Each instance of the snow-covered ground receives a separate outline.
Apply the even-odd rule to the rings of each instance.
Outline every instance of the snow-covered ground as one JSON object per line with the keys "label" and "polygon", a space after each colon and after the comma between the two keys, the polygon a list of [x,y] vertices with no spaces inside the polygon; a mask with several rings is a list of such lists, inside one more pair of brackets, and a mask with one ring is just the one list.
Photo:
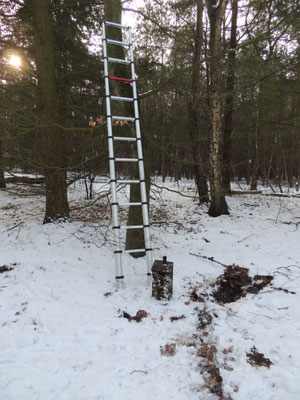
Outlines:
{"label": "snow-covered ground", "polygon": [[[300,289],[300,199],[289,197],[269,197],[258,194],[227,197],[231,211],[230,215],[210,219],[205,206],[199,206],[192,198],[156,188],[152,193],[151,213],[154,259],[161,259],[165,254],[174,264],[174,292],[171,302],[152,299],[144,258],[136,260],[127,255],[122,258],[126,277],[123,288],[117,289],[114,281],[113,240],[108,225],[108,209],[104,198],[93,206],[93,214],[86,208],[75,211],[74,223],[42,225],[44,201],[42,194],[29,195],[24,187],[10,187],[8,192],[0,191],[0,265],[12,266],[12,271],[0,273],[0,400],[151,400],[156,398],[170,400],[206,400],[219,398],[211,393],[203,357],[198,355],[202,345],[214,346],[213,362],[220,372],[224,397],[236,400],[298,400],[300,396]],[[249,269],[249,275],[274,275],[273,286],[267,286],[258,294],[249,294],[236,302],[220,305],[210,295],[214,289],[217,277],[223,273],[225,267],[202,257],[211,257],[226,265],[235,264]],[[253,346],[273,362],[270,368],[252,366],[247,361],[247,355]],[[186,196],[193,196],[193,183],[185,180],[178,185],[168,181],[165,186]],[[84,186],[77,183],[70,193],[72,206],[86,205],[84,198]],[[149,315],[139,323],[123,318],[123,310],[134,316],[138,310],[145,310]],[[168,343],[176,343],[176,353],[172,356],[161,355],[161,348]],[[204,311],[212,316],[212,321],[203,329],[199,327],[199,316]],[[194,302],[189,298],[192,288],[205,297],[205,302]],[[105,185],[99,183],[95,186],[98,191],[105,189]],[[80,215],[84,216],[86,222],[78,221]],[[170,317],[183,317],[172,322]],[[287,289],[290,293],[275,288]]]}

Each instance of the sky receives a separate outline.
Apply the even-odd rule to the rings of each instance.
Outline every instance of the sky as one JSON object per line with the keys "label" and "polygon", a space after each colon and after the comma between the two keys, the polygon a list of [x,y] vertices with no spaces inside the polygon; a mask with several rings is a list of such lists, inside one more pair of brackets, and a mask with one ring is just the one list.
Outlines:
{"label": "sky", "polygon": [[[136,23],[136,14],[131,12],[123,12],[123,22],[124,24],[129,26],[134,27]],[[125,9],[126,7],[134,9],[137,9],[144,6],[144,0],[134,0],[130,3],[132,4],[124,5]]]}

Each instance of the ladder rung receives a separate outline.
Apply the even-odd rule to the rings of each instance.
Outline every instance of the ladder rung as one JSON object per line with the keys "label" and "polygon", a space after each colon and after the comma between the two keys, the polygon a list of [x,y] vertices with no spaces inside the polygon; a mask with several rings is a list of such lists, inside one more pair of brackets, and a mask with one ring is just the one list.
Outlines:
{"label": "ladder rung", "polygon": [[133,80],[129,78],[125,78],[117,77],[109,76],[109,78],[108,76],[109,80],[119,81],[128,83],[132,83],[133,81]]}
{"label": "ladder rung", "polygon": [[114,136],[113,139],[117,141],[132,141],[132,142],[137,140],[137,138],[131,137],[122,137]]}
{"label": "ladder rung", "polygon": [[136,158],[115,158],[115,161],[118,162],[138,162],[138,159]]}
{"label": "ladder rung", "polygon": [[135,100],[132,98],[125,97],[115,96],[111,96],[111,100],[122,101],[128,102],[132,102]]}
{"label": "ladder rung", "polygon": [[121,226],[120,229],[125,229],[123,230],[132,229],[142,229],[145,227],[142,225],[132,225],[128,226],[124,225],[125,226]]}
{"label": "ladder rung", "polygon": [[107,60],[111,62],[123,64],[130,64],[131,62],[131,61],[123,59],[114,58],[110,57],[108,57]]}
{"label": "ladder rung", "polygon": [[130,250],[125,250],[122,252],[127,253],[133,253],[146,252],[146,250],[144,249],[134,249]]}
{"label": "ladder rung", "polygon": [[142,204],[142,202],[130,202],[126,203],[119,203],[120,208],[121,207],[130,206],[141,206]]}
{"label": "ladder rung", "polygon": [[117,23],[106,21],[104,21],[107,26],[111,26],[116,27],[122,29],[130,29],[130,27],[122,25]]}
{"label": "ladder rung", "polygon": [[130,47],[128,46],[131,44],[127,43],[124,42],[111,39],[107,39],[107,43],[111,44],[118,45],[126,47]]}
{"label": "ladder rung", "polygon": [[126,121],[134,122],[135,120],[135,118],[133,117],[117,116],[112,116],[112,118],[113,120]]}
{"label": "ladder rung", "polygon": [[129,184],[136,183],[140,183],[140,181],[138,180],[117,180],[117,183]]}

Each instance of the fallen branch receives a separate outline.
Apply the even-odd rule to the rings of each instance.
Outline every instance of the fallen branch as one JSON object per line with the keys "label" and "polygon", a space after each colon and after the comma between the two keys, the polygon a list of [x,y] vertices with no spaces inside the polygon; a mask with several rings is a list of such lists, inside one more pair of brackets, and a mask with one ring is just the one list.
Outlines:
{"label": "fallen branch", "polygon": [[249,238],[253,236],[253,234],[249,234],[251,235],[245,237],[242,239],[237,241],[237,243],[240,243]]}
{"label": "fallen branch", "polygon": [[202,258],[206,260],[208,260],[212,262],[216,263],[224,267],[227,267],[227,265],[220,262],[214,259],[214,257],[203,256],[199,254],[189,253],[191,255]]}
{"label": "fallen branch", "polygon": [[24,221],[23,221],[19,223],[10,228],[3,232],[7,232],[12,230],[20,226],[20,225],[24,224]]}
{"label": "fallen branch", "polygon": [[265,193],[261,195],[264,195],[262,196],[276,197],[293,198],[300,198],[300,194],[298,195],[299,194],[294,195],[292,194],[288,194],[272,193]]}
{"label": "fallen branch", "polygon": [[160,186],[154,183],[151,183],[151,185],[158,188],[162,190],[163,189],[180,195],[184,197],[192,198],[194,199],[198,197],[196,196],[192,196],[186,195],[182,193],[179,191],[172,189],[166,187]]}
{"label": "fallen branch", "polygon": [[38,178],[22,177],[16,176],[13,176],[5,178],[5,181],[8,183],[15,183],[32,184],[42,184],[45,182],[45,178],[44,177]]}
{"label": "fallen branch", "polygon": [[239,195],[256,194],[262,194],[262,191],[260,190],[241,190],[237,191],[233,190],[231,191],[231,195]]}

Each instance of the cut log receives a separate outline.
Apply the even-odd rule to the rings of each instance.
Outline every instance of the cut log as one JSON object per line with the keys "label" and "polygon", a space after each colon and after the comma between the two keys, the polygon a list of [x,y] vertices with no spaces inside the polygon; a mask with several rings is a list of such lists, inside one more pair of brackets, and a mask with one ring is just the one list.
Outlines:
{"label": "cut log", "polygon": [[172,296],[173,288],[173,262],[168,262],[167,257],[163,257],[163,260],[155,260],[152,269],[152,274],[153,278],[152,283],[152,296],[158,300],[170,300]]}

